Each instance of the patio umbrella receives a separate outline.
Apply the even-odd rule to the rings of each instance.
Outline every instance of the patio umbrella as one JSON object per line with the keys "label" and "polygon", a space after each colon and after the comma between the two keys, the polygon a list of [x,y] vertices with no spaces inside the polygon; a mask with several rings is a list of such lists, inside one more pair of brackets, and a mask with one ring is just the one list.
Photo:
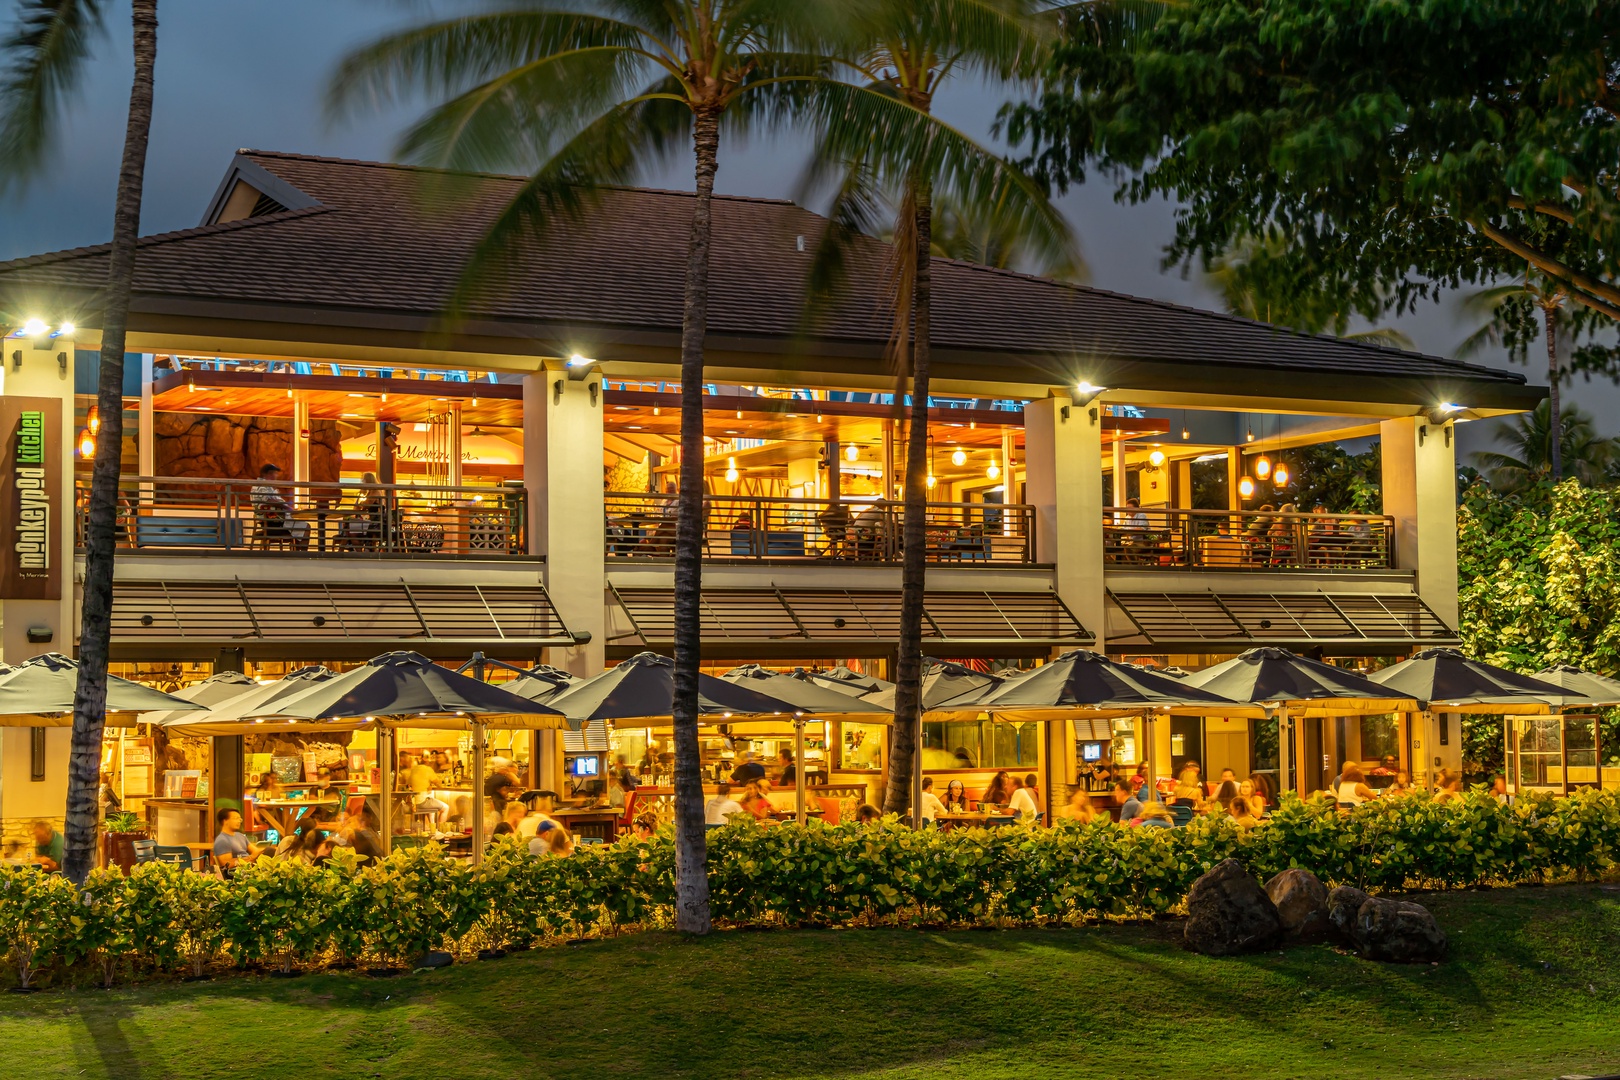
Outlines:
{"label": "patio umbrella", "polygon": [[1230,715],[1262,715],[1262,709],[1136,666],[1118,663],[1089,650],[1073,650],[1016,678],[1006,680],[978,696],[957,703],[995,714],[1008,714],[1022,720],[1068,719],[1081,710],[1097,718],[1154,712],[1199,715],[1214,712]]}
{"label": "patio umbrella", "polygon": [[892,688],[894,684],[876,677],[856,672],[845,665],[841,664],[829,670],[816,670],[800,668],[790,673],[790,677],[812,681],[835,690],[857,696]]}
{"label": "patio umbrella", "polygon": [[[549,702],[551,707],[565,714],[572,721],[606,720],[657,723],[672,719],[674,662],[671,658],[645,651],[576,684]],[[729,723],[733,716],[787,716],[808,711],[777,697],[727,680],[699,673],[699,705],[700,723]]]}
{"label": "patio umbrella", "polygon": [[404,726],[460,728],[470,727],[473,734],[474,768],[474,862],[481,860],[482,851],[483,730],[485,725],[556,729],[567,722],[557,710],[440,666],[417,653],[398,650],[375,657],[366,664],[329,679],[318,681],[302,692],[273,703],[271,716],[315,721],[377,724],[382,843],[386,853],[390,846],[392,790],[392,728]]}
{"label": "patio umbrella", "polygon": [[[1267,647],[1248,650],[1234,659],[1189,676],[1186,682],[1234,700],[1278,706],[1279,739],[1290,746],[1292,720],[1299,716],[1351,715],[1415,710],[1417,703],[1361,675],[1278,648]],[[1285,788],[1291,778],[1284,777]]]}
{"label": "patio umbrella", "polygon": [[[276,715],[275,703],[302,693],[317,684],[337,677],[337,672],[323,666],[309,666],[289,672],[280,679],[264,683],[253,681],[251,686],[234,696],[218,702],[207,712],[177,710],[160,722],[168,733],[193,736],[220,736],[257,734],[274,731],[307,730],[316,725],[305,719]],[[346,730],[341,727],[323,723],[325,730]]]}
{"label": "patio umbrella", "polygon": [[237,696],[258,685],[254,679],[240,672],[221,672],[175,692],[174,696],[192,703],[192,708],[144,713],[137,718],[140,723],[161,724],[172,718],[183,716],[204,717],[213,706]]}
{"label": "patio umbrella", "polygon": [[1549,695],[1548,703],[1559,708],[1570,706],[1599,707],[1620,705],[1620,681],[1603,675],[1587,672],[1565,663],[1533,674],[1532,679],[1560,688],[1563,693],[1555,698]]}
{"label": "patio umbrella", "polygon": [[[967,705],[966,711],[975,713],[982,711],[971,703],[977,698],[1001,686],[1009,678],[976,671],[959,664],[924,656],[922,660],[923,673],[920,682],[920,699],[923,712],[956,711],[950,708],[952,703],[963,702]],[[896,688],[892,685],[863,696],[862,700],[879,704],[890,710],[894,708]]]}
{"label": "patio umbrella", "polygon": [[[721,676],[722,680],[762,692],[793,705],[797,709],[816,713],[819,720],[835,718],[867,722],[889,723],[892,719],[892,709],[874,701],[875,695],[853,697],[841,689],[834,689],[814,681],[776,672],[755,663],[735,668]],[[805,717],[796,714],[792,722],[795,740],[795,800],[798,821],[802,824],[805,819],[806,791],[804,731]],[[746,722],[732,729],[750,727]]]}
{"label": "patio umbrella", "polygon": [[1373,674],[1370,680],[1399,695],[1414,699],[1421,710],[1428,711],[1516,714],[1547,713],[1550,709],[1549,699],[1563,696],[1563,690],[1560,686],[1468,658],[1454,648],[1432,648],[1418,653],[1406,661]]}
{"label": "patio umbrella", "polygon": [[[71,727],[79,665],[75,660],[58,653],[46,653],[32,658],[0,676],[0,726],[47,727]],[[107,678],[106,714],[178,709],[197,710],[197,705],[182,698],[109,674]]]}
{"label": "patio umbrella", "polygon": [[537,663],[533,668],[520,670],[516,677],[506,683],[500,684],[502,688],[528,700],[546,703],[580,681],[578,677],[564,670]]}

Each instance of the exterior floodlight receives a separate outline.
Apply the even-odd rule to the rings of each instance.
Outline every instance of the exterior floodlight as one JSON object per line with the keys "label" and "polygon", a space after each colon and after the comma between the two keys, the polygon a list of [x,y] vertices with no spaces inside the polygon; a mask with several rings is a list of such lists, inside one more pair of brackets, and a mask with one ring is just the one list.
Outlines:
{"label": "exterior floodlight", "polygon": [[18,332],[20,337],[37,338],[45,336],[49,331],[48,325],[42,320],[38,318],[31,318],[26,320]]}
{"label": "exterior floodlight", "polygon": [[74,324],[70,322],[63,322],[59,327],[57,333],[61,336],[70,336],[75,333],[76,328]]}
{"label": "exterior floodlight", "polygon": [[1429,410],[1427,417],[1430,423],[1439,426],[1445,423],[1457,413],[1466,411],[1466,407],[1451,403],[1442,403]]}
{"label": "exterior floodlight", "polygon": [[1089,405],[1108,388],[1094,385],[1087,381],[1082,381],[1075,388],[1074,403],[1081,406]]}
{"label": "exterior floodlight", "polygon": [[579,381],[585,379],[592,371],[599,362],[597,359],[589,358],[577,353],[570,356],[567,362],[567,376],[570,381]]}
{"label": "exterior floodlight", "polygon": [[1255,489],[1255,485],[1254,480],[1247,476],[1243,476],[1240,480],[1238,485],[1238,489],[1241,496],[1246,499],[1253,496]]}

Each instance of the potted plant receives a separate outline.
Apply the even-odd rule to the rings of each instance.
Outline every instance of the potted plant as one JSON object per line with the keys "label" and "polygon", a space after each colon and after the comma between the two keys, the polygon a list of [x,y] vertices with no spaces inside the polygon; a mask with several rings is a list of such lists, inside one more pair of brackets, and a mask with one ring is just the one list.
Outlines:
{"label": "potted plant", "polygon": [[134,842],[151,838],[149,831],[139,815],[133,811],[118,811],[106,815],[104,822],[103,849],[103,863],[108,866],[118,866],[126,873],[136,864]]}

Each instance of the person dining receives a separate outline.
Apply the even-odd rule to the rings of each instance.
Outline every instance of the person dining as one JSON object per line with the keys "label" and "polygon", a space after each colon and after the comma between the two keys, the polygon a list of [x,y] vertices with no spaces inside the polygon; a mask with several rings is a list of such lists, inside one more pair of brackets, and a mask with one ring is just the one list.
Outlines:
{"label": "person dining", "polygon": [[61,833],[48,821],[41,819],[33,822],[34,854],[30,862],[48,873],[60,872],[64,857],[64,839]]}
{"label": "person dining", "polygon": [[1396,770],[1395,778],[1391,785],[1384,790],[1384,797],[1408,795],[1412,792],[1410,774],[1403,770]]}
{"label": "person dining", "polygon": [[988,807],[999,807],[1007,805],[1011,798],[1012,787],[1009,775],[1005,770],[996,773],[982,794],[980,803]]}
{"label": "person dining", "polygon": [[1021,822],[1038,822],[1042,816],[1037,799],[1037,777],[1030,773],[1021,783],[1016,778],[1012,780],[1013,788],[1008,804],[1010,809],[1016,813]]}
{"label": "person dining", "polygon": [[1128,823],[1139,815],[1143,802],[1138,796],[1139,785],[1133,785],[1129,780],[1120,780],[1115,783],[1113,793],[1119,809],[1119,822]]}
{"label": "person dining", "polygon": [[299,548],[307,547],[309,522],[294,519],[292,506],[275,483],[282,470],[273,463],[265,463],[259,471],[259,482],[250,488],[250,498],[257,524],[267,538],[275,540],[288,540]]}
{"label": "person dining", "polygon": [[741,808],[751,814],[762,824],[771,821],[772,805],[761,789],[760,781],[756,780],[748,783],[745,788],[744,796],[741,802]]}
{"label": "person dining", "polygon": [[1441,803],[1456,801],[1460,801],[1464,798],[1461,774],[1449,769],[1443,769],[1440,774],[1438,780],[1438,789],[1435,801]]}
{"label": "person dining", "polygon": [[1258,818],[1264,816],[1267,809],[1273,803],[1271,790],[1269,782],[1265,776],[1256,772],[1251,774],[1248,782],[1251,786],[1251,791],[1248,795],[1251,812]]}
{"label": "person dining", "polygon": [[1084,824],[1088,824],[1103,815],[1094,805],[1089,795],[1083,788],[1077,787],[1071,794],[1069,801],[1061,812],[1063,818]]}
{"label": "person dining", "polygon": [[1178,776],[1176,785],[1172,797],[1174,801],[1195,806],[1205,800],[1206,794],[1200,779],[1200,767],[1196,762],[1188,761],[1183,766]]}
{"label": "person dining", "polygon": [[727,824],[729,814],[745,812],[743,806],[731,797],[731,785],[723,781],[716,785],[716,794],[705,805],[705,824],[710,826]]}
{"label": "person dining", "polygon": [[1174,828],[1174,820],[1168,808],[1159,802],[1152,802],[1141,806],[1136,817],[1131,820],[1131,825],[1141,827]]}
{"label": "person dining", "polygon": [[754,760],[754,755],[752,751],[743,751],[741,761],[732,772],[730,779],[732,784],[748,784],[764,777],[766,773],[764,766],[760,763]]}
{"label": "person dining", "polygon": [[796,767],[792,749],[783,748],[779,753],[779,759],[781,770],[776,782],[778,787],[787,788],[796,785]]}
{"label": "person dining", "polygon": [[945,805],[933,792],[933,777],[925,776],[922,781],[922,795],[921,799],[922,817],[925,822],[933,822],[940,814],[945,813]]}
{"label": "person dining", "polygon": [[1227,808],[1227,813],[1231,816],[1238,826],[1246,830],[1254,827],[1260,824],[1259,820],[1252,813],[1249,802],[1244,796],[1240,795],[1232,799]]}
{"label": "person dining", "polygon": [[367,860],[377,860],[384,857],[379,825],[376,815],[369,805],[364,805],[358,813],[350,815],[340,830],[340,836],[357,855]]}
{"label": "person dining", "polygon": [[856,819],[857,823],[864,826],[881,822],[883,815],[881,810],[870,804],[863,803],[857,808]]}
{"label": "person dining", "polygon": [[948,783],[942,803],[944,813],[965,813],[969,809],[963,782],[957,779],[953,779]]}
{"label": "person dining", "polygon": [[1224,779],[1219,785],[1213,799],[1223,808],[1228,807],[1234,798],[1241,794],[1239,785],[1233,779]]}
{"label": "person dining", "polygon": [[1341,808],[1350,808],[1377,798],[1377,794],[1365,782],[1365,777],[1357,763],[1345,762],[1341,770],[1338,783],[1333,792]]}
{"label": "person dining", "polygon": [[240,830],[244,819],[238,809],[223,806],[216,814],[219,830],[213,843],[212,852],[215,863],[225,877],[231,877],[239,865],[252,862],[258,857],[252,850],[249,838]]}

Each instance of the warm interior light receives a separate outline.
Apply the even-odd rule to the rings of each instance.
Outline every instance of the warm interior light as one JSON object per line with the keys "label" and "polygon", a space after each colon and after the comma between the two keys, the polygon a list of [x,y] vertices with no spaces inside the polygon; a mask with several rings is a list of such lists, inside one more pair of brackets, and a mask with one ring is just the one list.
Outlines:
{"label": "warm interior light", "polygon": [[958,448],[952,454],[950,460],[953,465],[959,467],[965,465],[966,459],[966,454],[962,449]]}
{"label": "warm interior light", "polygon": [[999,478],[1001,470],[998,465],[993,462],[986,468],[986,474],[989,479],[994,480]]}
{"label": "warm interior light", "polygon": [[849,444],[845,450],[845,459],[851,462],[858,460],[859,454],[859,448],[854,444]]}
{"label": "warm interior light", "polygon": [[1165,455],[1162,451],[1155,449],[1149,453],[1148,459],[1151,465],[1155,468],[1161,467],[1165,461]]}
{"label": "warm interior light", "polygon": [[937,479],[932,475],[928,475],[926,479],[926,485],[928,489],[934,488]]}
{"label": "warm interior light", "polygon": [[92,405],[87,412],[87,427],[89,434],[94,435],[99,434],[100,422],[98,406]]}
{"label": "warm interior light", "polygon": [[1280,462],[1275,465],[1272,475],[1272,480],[1274,485],[1279,487],[1286,486],[1289,482],[1290,474],[1287,467],[1284,463]]}
{"label": "warm interior light", "polygon": [[1243,476],[1240,480],[1238,485],[1238,489],[1241,496],[1246,499],[1253,495],[1255,488],[1254,480],[1247,476]]}
{"label": "warm interior light", "polygon": [[1266,479],[1270,474],[1272,470],[1272,462],[1264,455],[1262,455],[1255,460],[1254,469],[1255,475],[1260,479]]}
{"label": "warm interior light", "polygon": [[1254,433],[1250,429],[1246,434],[1246,441],[1252,443],[1255,438]]}
{"label": "warm interior light", "polygon": [[85,429],[81,432],[78,447],[79,457],[84,458],[94,458],[97,443],[89,430]]}
{"label": "warm interior light", "polygon": [[734,483],[738,480],[740,474],[736,466],[736,462],[734,457],[728,457],[727,462],[728,466],[724,475],[727,482]]}
{"label": "warm interior light", "polygon": [[25,321],[20,330],[21,335],[27,337],[39,337],[48,333],[48,325],[42,320],[38,318],[32,318]]}
{"label": "warm interior light", "polygon": [[1184,426],[1181,433],[1181,438],[1185,441],[1190,440],[1190,429]]}

